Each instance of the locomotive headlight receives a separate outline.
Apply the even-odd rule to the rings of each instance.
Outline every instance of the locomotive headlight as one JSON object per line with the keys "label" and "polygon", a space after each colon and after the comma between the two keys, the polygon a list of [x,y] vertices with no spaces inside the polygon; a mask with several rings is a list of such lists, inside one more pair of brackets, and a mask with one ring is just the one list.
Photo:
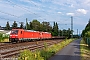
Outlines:
{"label": "locomotive headlight", "polygon": [[11,34],[10,36],[12,36]]}
{"label": "locomotive headlight", "polygon": [[14,35],[17,36],[19,35]]}

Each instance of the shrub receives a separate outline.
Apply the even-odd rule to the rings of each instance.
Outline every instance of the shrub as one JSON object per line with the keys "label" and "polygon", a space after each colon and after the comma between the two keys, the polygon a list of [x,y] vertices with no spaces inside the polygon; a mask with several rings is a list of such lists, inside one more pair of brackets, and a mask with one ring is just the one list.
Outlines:
{"label": "shrub", "polygon": [[40,51],[38,51],[32,52],[28,50],[25,50],[20,53],[20,58],[19,56],[18,60],[44,60],[42,56],[41,58]]}
{"label": "shrub", "polygon": [[4,40],[4,39],[8,39],[9,37],[9,35],[4,34],[0,33],[0,42]]}

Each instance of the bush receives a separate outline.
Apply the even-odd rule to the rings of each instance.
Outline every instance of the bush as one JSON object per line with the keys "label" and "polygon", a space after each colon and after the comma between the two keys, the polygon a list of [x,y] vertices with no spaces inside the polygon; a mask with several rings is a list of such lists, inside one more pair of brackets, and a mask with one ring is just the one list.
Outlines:
{"label": "bush", "polygon": [[40,51],[38,51],[32,52],[28,50],[24,50],[24,51],[20,53],[20,58],[19,56],[18,60],[44,60],[42,56],[41,58]]}
{"label": "bush", "polygon": [[0,33],[0,43],[1,41],[2,39],[3,41],[3,34]]}
{"label": "bush", "polygon": [[86,44],[88,44],[89,48],[90,46],[90,31],[87,31],[85,34],[85,36],[83,38]]}
{"label": "bush", "polygon": [[82,39],[80,43],[80,48],[81,56],[81,60],[90,60],[90,48],[87,47],[87,44],[84,43],[86,42]]}
{"label": "bush", "polygon": [[0,33],[0,42],[4,40],[4,39],[8,39],[9,37],[9,35],[4,34]]}

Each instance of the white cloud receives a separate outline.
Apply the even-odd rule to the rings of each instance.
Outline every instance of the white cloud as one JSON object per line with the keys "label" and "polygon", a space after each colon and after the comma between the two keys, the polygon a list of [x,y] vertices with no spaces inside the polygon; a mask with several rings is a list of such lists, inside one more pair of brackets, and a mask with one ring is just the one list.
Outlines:
{"label": "white cloud", "polygon": [[73,13],[66,13],[66,15],[72,16],[76,15]]}
{"label": "white cloud", "polygon": [[84,9],[77,9],[76,11],[83,14],[87,14],[88,11]]}
{"label": "white cloud", "polygon": [[63,12],[56,12],[60,14]]}
{"label": "white cloud", "polygon": [[39,0],[42,2],[49,2],[51,0]]}
{"label": "white cloud", "polygon": [[29,4],[30,0],[19,0],[23,2],[28,2]]}
{"label": "white cloud", "polygon": [[90,6],[90,0],[84,0],[84,4],[88,6]]}

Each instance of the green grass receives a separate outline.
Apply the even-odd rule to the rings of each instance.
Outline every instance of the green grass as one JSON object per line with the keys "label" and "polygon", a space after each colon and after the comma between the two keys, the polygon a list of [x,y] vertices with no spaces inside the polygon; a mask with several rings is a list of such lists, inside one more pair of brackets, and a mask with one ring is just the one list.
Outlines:
{"label": "green grass", "polygon": [[80,46],[81,54],[81,60],[90,60],[90,49],[87,44],[85,44],[84,40],[81,40]]}
{"label": "green grass", "polygon": [[21,52],[19,58],[18,56],[18,60],[47,60],[53,55],[67,45],[74,40],[72,39],[67,39],[57,44],[51,45],[53,46],[48,47],[46,42],[45,41],[44,46],[46,47],[41,50],[37,50],[34,52],[28,51],[30,50],[25,50]]}
{"label": "green grass", "polygon": [[9,42],[9,39],[3,39],[5,40],[1,40],[1,42]]}
{"label": "green grass", "polygon": [[8,35],[1,33],[0,34],[0,42],[9,42],[8,37],[9,39],[9,35]]}

